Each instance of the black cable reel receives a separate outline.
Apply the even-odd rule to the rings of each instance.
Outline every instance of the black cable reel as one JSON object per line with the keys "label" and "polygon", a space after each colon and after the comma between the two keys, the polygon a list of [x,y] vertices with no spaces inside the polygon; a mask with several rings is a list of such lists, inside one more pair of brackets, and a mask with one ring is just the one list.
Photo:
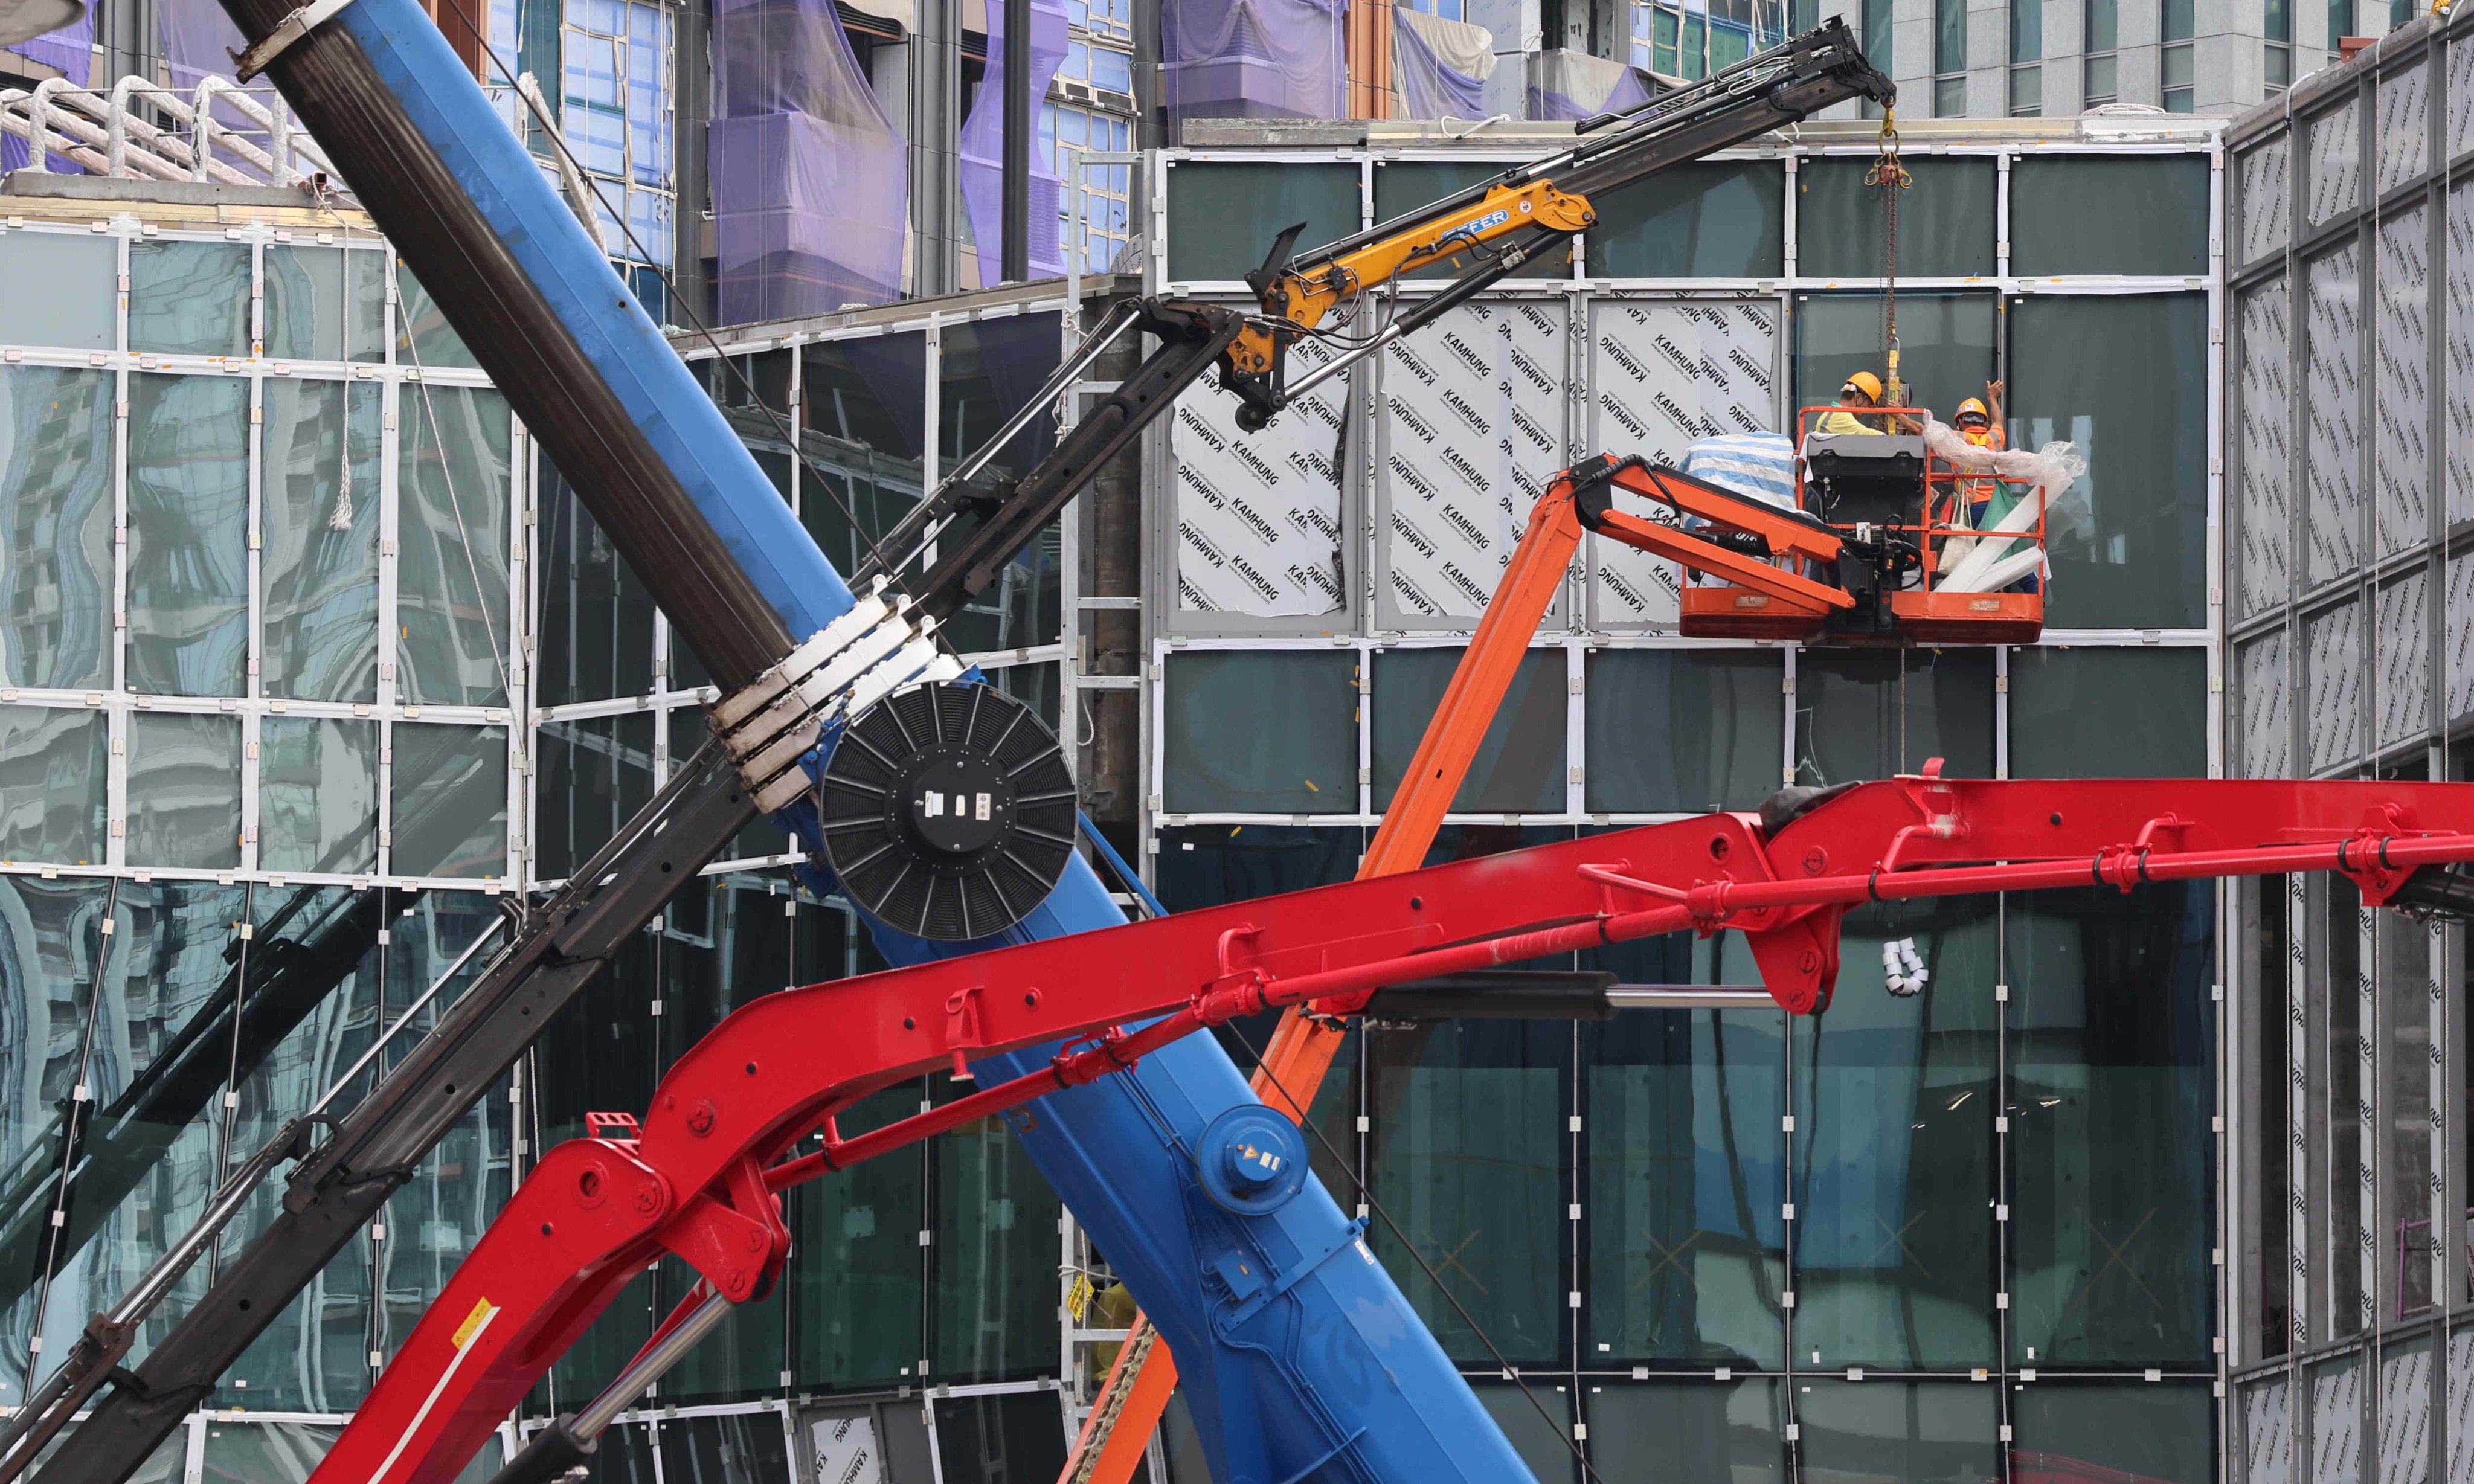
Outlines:
{"label": "black cable reel", "polygon": [[900,932],[934,941],[962,941],[988,937],[1016,925],[1054,890],[1074,852],[1079,797],[1056,738],[1021,701],[985,684],[959,681],[918,685],[890,695],[847,725],[823,773],[817,795],[825,860],[855,903]]}

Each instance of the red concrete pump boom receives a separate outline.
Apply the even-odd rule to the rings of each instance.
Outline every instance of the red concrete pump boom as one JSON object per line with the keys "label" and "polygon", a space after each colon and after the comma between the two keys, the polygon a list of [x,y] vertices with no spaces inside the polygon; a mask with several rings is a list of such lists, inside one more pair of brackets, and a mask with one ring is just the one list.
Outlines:
{"label": "red concrete pump boom", "polygon": [[[623,1135],[574,1139],[551,1151],[461,1266],[313,1477],[313,1484],[448,1484],[533,1383],[631,1279],[667,1252],[696,1267],[703,1279],[639,1359],[660,1364],[703,1316],[767,1292],[789,1249],[777,1191],[943,1131],[1120,1071],[1180,1035],[1271,1008],[1310,1003],[1345,1014],[1380,986],[1680,931],[1743,930],[1773,997],[1794,1014],[1824,1010],[1836,981],[1840,919],[1851,907],[1903,898],[2321,870],[2347,875],[2369,903],[2462,908],[2466,885],[2443,866],[2474,860],[2474,786],[2426,783],[2214,781],[1986,782],[1940,778],[1937,761],[1921,776],[1780,794],[1758,814],[1720,814],[1171,916],[773,994],[734,1013],[672,1067],[642,1121],[607,1115],[596,1126]],[[841,1135],[835,1116],[876,1089],[988,1053],[1071,1037],[1047,1068],[863,1134]],[[1231,1326],[1261,1308],[1262,1282],[1233,1271],[1215,1279]],[[644,1363],[619,1383],[641,1391]]]}

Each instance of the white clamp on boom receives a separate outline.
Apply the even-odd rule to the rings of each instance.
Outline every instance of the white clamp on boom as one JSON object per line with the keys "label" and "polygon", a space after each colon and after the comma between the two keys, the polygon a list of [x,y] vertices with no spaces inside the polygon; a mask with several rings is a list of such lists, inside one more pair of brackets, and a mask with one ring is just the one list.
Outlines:
{"label": "white clamp on boom", "polygon": [[272,31],[242,52],[229,54],[235,64],[235,80],[247,84],[260,74],[275,58],[322,23],[342,11],[352,0],[313,0],[287,14]]}
{"label": "white clamp on boom", "polygon": [[939,682],[959,677],[964,667],[935,645],[934,617],[914,616],[908,599],[889,593],[887,580],[880,576],[850,609],[746,686],[710,708],[713,728],[760,809],[770,815],[813,787],[799,760],[816,745],[827,723],[860,715],[893,691],[912,683]]}

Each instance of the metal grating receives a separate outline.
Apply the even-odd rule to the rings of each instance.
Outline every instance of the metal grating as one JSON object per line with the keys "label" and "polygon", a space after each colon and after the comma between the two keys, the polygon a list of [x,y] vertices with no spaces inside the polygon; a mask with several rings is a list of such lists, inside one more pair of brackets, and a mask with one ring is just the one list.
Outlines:
{"label": "metal grating", "polygon": [[2426,734],[2431,726],[2429,715],[2432,685],[2429,615],[2430,580],[2428,568],[2421,568],[2379,590],[2374,643],[2378,675],[2379,745],[2383,748]]}
{"label": "metal grating", "polygon": [[2358,568],[2362,555],[2360,467],[2362,418],[2360,254],[2351,242],[2316,259],[2309,267],[2306,373],[2303,378],[2305,422],[2304,476],[2307,554],[2306,586],[2317,587]]}
{"label": "metal grating", "polygon": [[2418,205],[2381,223],[2378,231],[2375,343],[2379,384],[2373,401],[2377,433],[2374,463],[2378,550],[2383,557],[2422,543],[2430,536],[2430,220],[2427,207]]}
{"label": "metal grating", "polygon": [[[1344,610],[1342,469],[1333,462],[1344,435],[1348,377],[1344,374],[1299,399],[1266,430],[1249,434],[1236,428],[1236,398],[1207,382],[1196,384],[1177,399],[1169,434],[1178,545],[1176,563],[1179,610],[1271,616],[1322,615]],[[1331,357],[1321,342],[1305,339],[1292,347],[1292,377],[1300,377]]]}
{"label": "metal grating", "polygon": [[2378,1410],[2379,1484],[2427,1484],[2430,1472],[2431,1381],[2430,1350],[2423,1344],[2389,1349],[2381,1358]]}
{"label": "metal grating", "polygon": [[2474,101],[2474,38],[2460,37],[2450,48],[2448,54],[2449,77],[2448,97],[2457,101],[2452,110],[2446,148],[2450,158],[2454,159],[2474,149],[2474,108],[2468,105]]}
{"label": "metal grating", "polygon": [[2284,248],[2289,234],[2291,212],[2292,144],[2290,133],[2280,133],[2271,139],[2239,156],[2242,219],[2240,261],[2247,266]]}
{"label": "metal grating", "polygon": [[[2452,1481],[2474,1479],[2474,1326],[2462,1327],[2451,1338],[2447,1372],[2449,1399],[2448,1448],[2449,1466],[2445,1477]],[[2461,45],[2461,53],[2470,49]]]}
{"label": "metal grating", "polygon": [[2313,776],[2349,766],[2362,751],[2363,663],[2360,642],[2360,604],[2349,599],[2305,621],[2308,707],[2304,721],[2307,768]]}
{"label": "metal grating", "polygon": [[2361,1380],[2359,1360],[2350,1359],[2318,1368],[2312,1376],[2312,1484],[2358,1484],[2361,1478]]}
{"label": "metal grating", "polygon": [[[1587,448],[1639,453],[1654,463],[1681,464],[1691,441],[1707,436],[1774,429],[1782,426],[1777,369],[1781,311],[1775,300],[1727,303],[1604,302],[1593,306],[1589,361],[1591,392]],[[1596,622],[1623,626],[1672,625],[1678,620],[1680,572],[1675,565],[1613,543],[1592,543],[1589,548],[1591,604]],[[1671,521],[1661,508],[1632,501],[1632,514]]]}
{"label": "metal grating", "polygon": [[1564,420],[1566,306],[1556,301],[1520,300],[1467,305],[1454,311],[1415,346],[1395,340],[1387,351],[1378,392],[1383,408],[1382,474],[1373,486],[1383,492],[1384,507],[1373,513],[1384,540],[1378,576],[1388,589],[1387,605],[1412,624],[1473,620],[1483,614],[1547,479],[1565,466]]}
{"label": "metal grating", "polygon": [[2360,100],[2350,100],[2315,117],[2306,126],[2308,172],[2307,221],[2315,229],[2357,208],[2360,204],[2361,167]]}
{"label": "metal grating", "polygon": [[2236,588],[2241,614],[2248,617],[2283,602],[2289,591],[2291,407],[2289,382],[2291,309],[2289,284],[2280,277],[2243,295],[2238,311],[2242,348],[2238,395],[2241,539]]}
{"label": "metal grating", "polygon": [[2281,628],[2240,646],[2237,671],[2241,688],[2243,738],[2242,774],[2253,778],[2291,777],[2292,686],[2287,670],[2287,635]]}
{"label": "metal grating", "polygon": [[2443,617],[2443,661],[2447,677],[2446,718],[2451,722],[2474,711],[2474,552],[2452,557],[2446,562]]}
{"label": "metal grating", "polygon": [[2288,1383],[2280,1377],[2245,1388],[2243,1398],[2242,1417],[2246,1484],[2292,1484],[2292,1431]]}
{"label": "metal grating", "polygon": [[[2444,260],[2446,315],[2444,382],[2446,432],[2442,445],[2447,485],[2446,512],[2449,524],[2474,519],[2474,181],[2456,187],[2448,197],[2447,250]],[[2474,93],[2468,93],[2469,106],[2461,112],[2474,116]],[[2474,57],[2474,44],[2460,45],[2459,53]]]}
{"label": "metal grating", "polygon": [[2377,97],[2379,127],[2376,144],[2376,196],[2383,199],[2390,191],[2424,173],[2429,161],[2429,63],[2418,63],[2401,72],[2381,78]]}

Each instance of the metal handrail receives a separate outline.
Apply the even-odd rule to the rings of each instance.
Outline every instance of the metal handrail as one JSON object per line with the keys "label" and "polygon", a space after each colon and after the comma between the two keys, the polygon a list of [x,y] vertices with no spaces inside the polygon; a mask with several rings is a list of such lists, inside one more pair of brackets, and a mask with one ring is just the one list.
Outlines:
{"label": "metal handrail", "polygon": [[290,109],[279,95],[265,98],[225,77],[206,76],[185,94],[139,76],[128,76],[103,93],[76,86],[64,78],[46,79],[31,89],[0,89],[0,132],[25,139],[29,149],[28,170],[52,174],[55,158],[88,173],[118,178],[289,186],[322,176],[333,180],[333,166],[313,138],[295,125]]}

